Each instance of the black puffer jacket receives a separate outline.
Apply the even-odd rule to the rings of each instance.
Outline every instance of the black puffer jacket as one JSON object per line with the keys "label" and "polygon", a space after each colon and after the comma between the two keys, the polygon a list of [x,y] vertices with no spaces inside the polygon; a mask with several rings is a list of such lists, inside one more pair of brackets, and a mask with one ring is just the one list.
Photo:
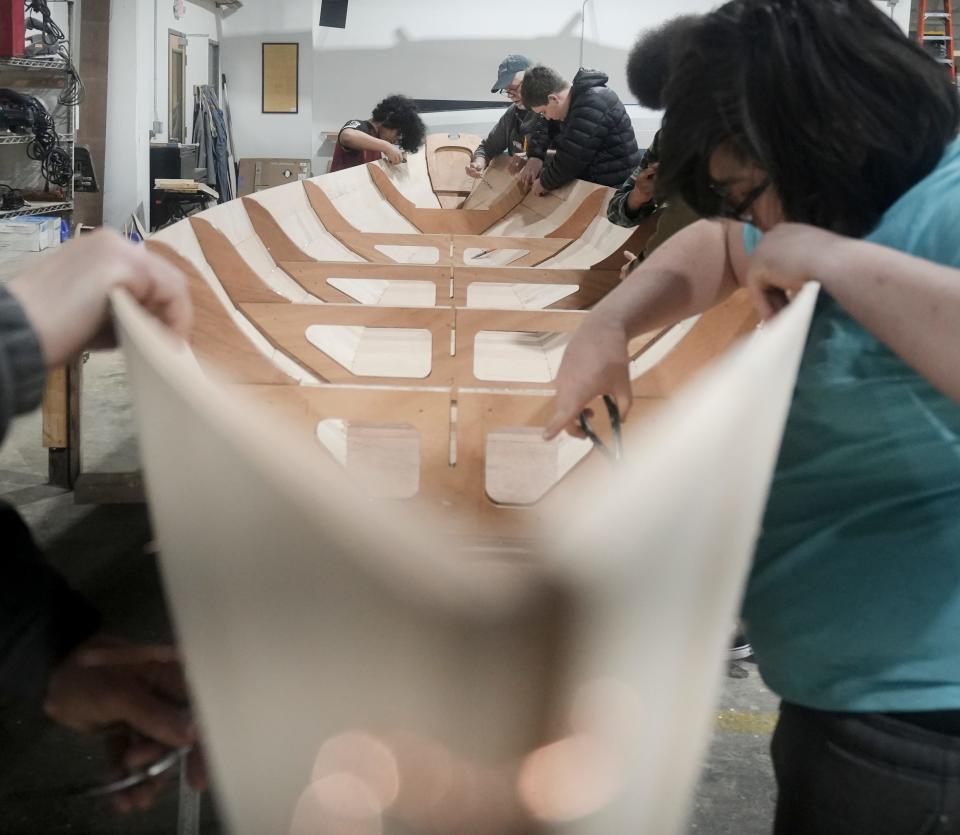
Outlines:
{"label": "black puffer jacket", "polygon": [[608,186],[619,186],[629,177],[640,161],[640,155],[630,119],[616,93],[605,85],[609,76],[596,70],[581,69],[575,77],[569,93],[570,104],[557,145],[556,155],[542,170],[540,179],[544,189],[553,190],[576,178]]}

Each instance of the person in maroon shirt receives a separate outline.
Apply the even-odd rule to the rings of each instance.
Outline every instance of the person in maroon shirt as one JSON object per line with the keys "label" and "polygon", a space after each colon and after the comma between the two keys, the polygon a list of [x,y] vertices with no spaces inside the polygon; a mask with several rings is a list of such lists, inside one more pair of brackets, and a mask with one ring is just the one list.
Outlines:
{"label": "person in maroon shirt", "polygon": [[349,120],[339,132],[330,169],[332,172],[378,160],[383,156],[393,165],[404,160],[403,152],[416,152],[424,142],[425,127],[412,100],[402,95],[390,95],[378,104],[368,120]]}

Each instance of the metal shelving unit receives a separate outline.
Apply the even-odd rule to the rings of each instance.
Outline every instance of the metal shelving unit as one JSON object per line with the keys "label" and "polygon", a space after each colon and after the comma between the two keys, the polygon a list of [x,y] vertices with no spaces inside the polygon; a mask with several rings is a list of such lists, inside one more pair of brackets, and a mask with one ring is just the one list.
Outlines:
{"label": "metal shelving unit", "polygon": [[[0,134],[0,145],[6,145],[29,144],[33,139],[33,135]],[[61,136],[61,141],[65,144],[68,142],[72,143],[74,140],[74,136],[70,134]]]}
{"label": "metal shelving unit", "polygon": [[[0,58],[0,86],[8,86],[5,79],[10,76],[20,82],[27,80],[40,83],[31,84],[32,89],[41,88],[48,91],[56,91],[61,85],[47,82],[50,75],[56,76],[61,82],[68,65],[63,59],[50,57],[34,58]],[[23,208],[15,210],[0,210],[0,219],[39,214],[62,214],[71,212],[73,208],[73,182],[72,177],[63,195],[50,195],[59,199],[44,201],[30,201]],[[54,117],[60,116],[60,144],[72,158],[77,120],[77,107],[57,105],[46,102]],[[77,46],[75,42],[76,28],[77,0],[51,0],[51,3],[64,3],[67,10],[65,32],[71,55],[76,55]],[[0,146],[29,144],[33,139],[32,135],[1,134]],[[5,169],[6,164],[0,164],[0,178],[15,186],[15,176],[11,177]],[[31,166],[39,164],[25,155],[17,160],[17,166]]]}
{"label": "metal shelving unit", "polygon": [[[47,448],[50,484],[71,488],[80,469],[79,450],[80,373],[78,363],[56,370],[49,375],[44,399],[43,426],[43,446]],[[66,80],[67,61],[56,57],[36,58],[0,58],[0,87],[12,87],[39,97],[55,118],[61,146],[72,158],[77,128],[78,107],[59,105],[57,100]],[[40,175],[40,162],[27,157],[25,150],[34,137],[5,134],[0,137],[0,146],[21,146],[22,150],[13,147],[5,148],[0,156],[0,179],[14,187],[42,190],[44,181]],[[62,191],[43,193],[50,200],[31,200],[21,209],[0,211],[0,219],[32,215],[59,215],[69,217],[74,208],[73,177]],[[56,16],[69,44],[71,58],[75,63],[79,50],[80,0],[49,0],[50,8],[59,7]]]}
{"label": "metal shelving unit", "polygon": [[50,202],[34,202],[17,210],[6,210],[0,211],[0,219],[43,214],[57,214],[72,211],[73,207],[73,201],[62,201],[60,202],[52,201]]}
{"label": "metal shelving unit", "polygon": [[50,72],[62,72],[66,70],[67,64],[62,59],[52,58],[0,58],[0,69],[5,68],[16,68],[40,70],[46,70]]}

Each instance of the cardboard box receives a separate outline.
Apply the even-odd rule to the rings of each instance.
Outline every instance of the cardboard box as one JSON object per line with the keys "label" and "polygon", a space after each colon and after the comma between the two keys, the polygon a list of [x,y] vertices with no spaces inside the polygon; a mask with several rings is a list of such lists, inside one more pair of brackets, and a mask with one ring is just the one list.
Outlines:
{"label": "cardboard box", "polygon": [[309,179],[312,175],[310,159],[284,159],[248,158],[239,160],[239,196],[245,196],[265,189],[295,181]]}
{"label": "cardboard box", "polygon": [[0,250],[24,252],[38,252],[59,245],[61,240],[61,219],[57,217],[31,216],[23,216],[14,218],[0,220]]}

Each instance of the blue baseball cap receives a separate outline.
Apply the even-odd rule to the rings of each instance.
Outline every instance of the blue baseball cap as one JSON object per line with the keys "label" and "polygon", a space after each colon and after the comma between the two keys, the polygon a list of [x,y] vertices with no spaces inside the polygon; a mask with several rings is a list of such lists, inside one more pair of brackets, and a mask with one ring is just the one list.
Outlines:
{"label": "blue baseball cap", "polygon": [[532,66],[532,62],[525,56],[518,54],[510,54],[499,64],[497,81],[491,89],[491,93],[495,93],[504,89],[508,86],[518,72],[526,70]]}

